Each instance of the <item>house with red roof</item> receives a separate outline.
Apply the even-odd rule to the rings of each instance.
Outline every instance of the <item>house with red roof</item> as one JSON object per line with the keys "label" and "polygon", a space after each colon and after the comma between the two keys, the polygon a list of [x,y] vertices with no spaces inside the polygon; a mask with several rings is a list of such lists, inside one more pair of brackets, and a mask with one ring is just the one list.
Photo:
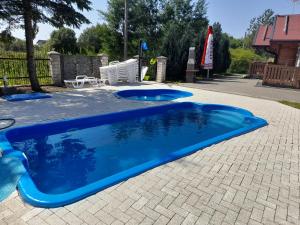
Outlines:
{"label": "house with red roof", "polygon": [[271,53],[275,56],[275,64],[282,65],[292,66],[296,66],[296,62],[298,55],[298,51],[300,44],[300,14],[296,15],[280,15],[276,16],[274,24],[270,25],[264,25],[260,26],[256,35],[253,42],[253,47],[259,48],[263,48],[267,51]]}
{"label": "house with red roof", "polygon": [[[264,25],[260,26],[256,35],[253,41],[253,47],[263,49],[268,52],[274,55],[274,64],[267,64],[259,63],[251,65],[250,70],[250,74],[254,74],[263,76],[264,81],[271,77],[272,82],[279,85],[296,87],[300,87],[300,70],[298,73],[298,67],[300,67],[300,14],[295,15],[280,15],[276,16],[274,23],[270,25]],[[283,82],[284,79],[287,82]],[[297,80],[299,76],[299,81]]]}

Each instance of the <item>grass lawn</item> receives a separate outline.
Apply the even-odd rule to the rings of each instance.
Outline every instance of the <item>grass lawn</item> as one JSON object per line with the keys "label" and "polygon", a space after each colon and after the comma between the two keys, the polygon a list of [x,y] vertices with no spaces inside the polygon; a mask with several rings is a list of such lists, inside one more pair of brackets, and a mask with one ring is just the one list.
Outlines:
{"label": "grass lawn", "polygon": [[283,101],[278,101],[281,103],[295,108],[300,109],[300,103],[287,101],[281,100]]}

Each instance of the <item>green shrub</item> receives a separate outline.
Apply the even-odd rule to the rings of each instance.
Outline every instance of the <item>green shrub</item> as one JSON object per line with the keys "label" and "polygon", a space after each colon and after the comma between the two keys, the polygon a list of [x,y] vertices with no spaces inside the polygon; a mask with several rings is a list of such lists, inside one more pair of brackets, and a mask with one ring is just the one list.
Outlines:
{"label": "green shrub", "polygon": [[144,81],[150,81],[151,80],[151,76],[147,75],[144,77]]}
{"label": "green shrub", "polygon": [[230,49],[232,62],[231,63],[229,70],[232,73],[237,73],[244,74],[248,73],[250,63],[254,61],[261,61],[265,59],[258,55],[252,50],[250,49],[236,48],[238,49]]}

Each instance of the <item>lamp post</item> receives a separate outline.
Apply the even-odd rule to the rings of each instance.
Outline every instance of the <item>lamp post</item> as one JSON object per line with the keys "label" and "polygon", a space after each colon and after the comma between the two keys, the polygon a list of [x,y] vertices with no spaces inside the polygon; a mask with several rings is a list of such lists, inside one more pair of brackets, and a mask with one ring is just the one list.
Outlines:
{"label": "lamp post", "polygon": [[126,60],[128,56],[128,0],[125,0],[125,4],[124,21],[124,60]]}

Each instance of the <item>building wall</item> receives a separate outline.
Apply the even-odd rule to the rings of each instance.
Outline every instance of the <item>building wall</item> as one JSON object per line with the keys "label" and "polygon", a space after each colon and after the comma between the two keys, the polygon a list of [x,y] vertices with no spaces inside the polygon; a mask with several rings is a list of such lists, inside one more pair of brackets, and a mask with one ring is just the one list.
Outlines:
{"label": "building wall", "polygon": [[277,64],[280,65],[295,66],[297,55],[298,48],[298,44],[297,43],[293,44],[290,43],[284,44],[285,43],[281,44],[273,45],[273,49],[276,49],[277,51],[278,56],[277,59]]}

